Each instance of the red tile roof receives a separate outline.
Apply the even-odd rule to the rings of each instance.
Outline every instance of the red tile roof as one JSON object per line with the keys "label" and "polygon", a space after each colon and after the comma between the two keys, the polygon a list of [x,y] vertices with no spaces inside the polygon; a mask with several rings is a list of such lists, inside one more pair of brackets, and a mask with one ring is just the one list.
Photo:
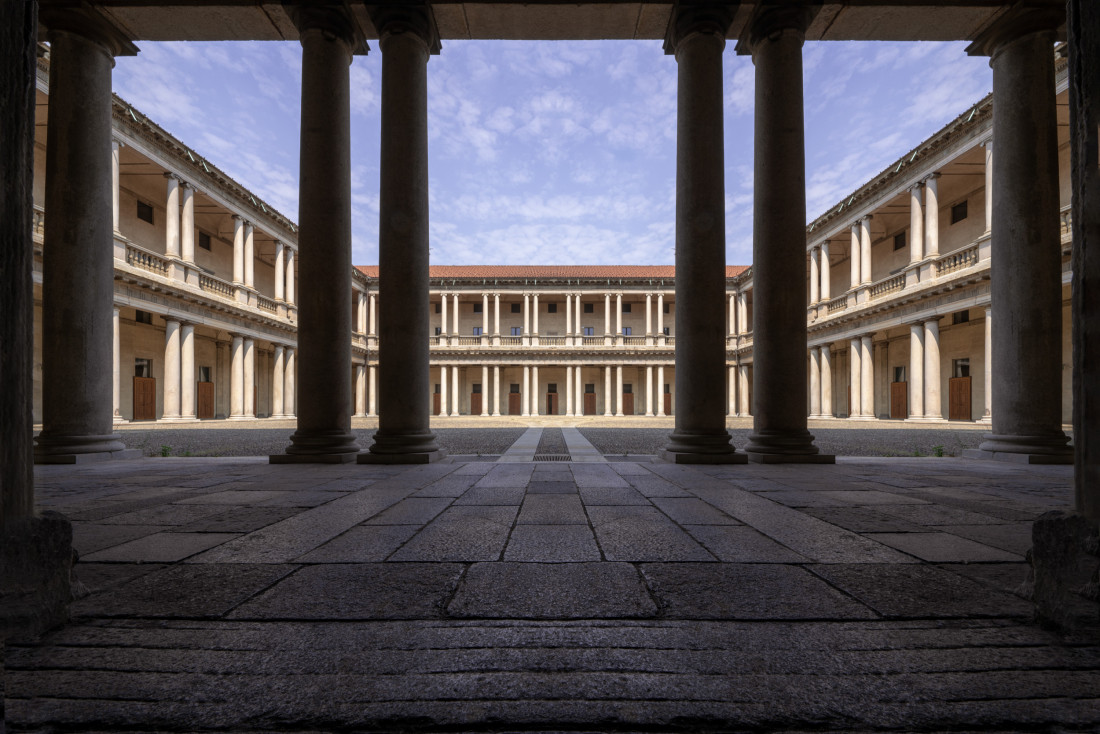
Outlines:
{"label": "red tile roof", "polygon": [[[523,279],[649,279],[657,278],[674,279],[675,267],[667,265],[648,266],[618,265],[525,266],[493,265],[466,266],[462,265],[432,265],[429,270],[429,278],[482,279],[502,279],[506,280]],[[379,266],[369,266],[355,266],[361,273],[369,277],[378,278]],[[732,278],[747,270],[747,266],[727,266],[726,278]]]}

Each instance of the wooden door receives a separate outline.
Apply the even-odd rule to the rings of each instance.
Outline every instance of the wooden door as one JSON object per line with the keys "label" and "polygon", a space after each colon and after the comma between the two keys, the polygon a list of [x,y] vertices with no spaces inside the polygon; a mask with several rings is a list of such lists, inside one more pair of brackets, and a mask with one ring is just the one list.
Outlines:
{"label": "wooden door", "polygon": [[623,415],[634,415],[634,393],[623,393],[622,399],[623,403]]}
{"label": "wooden door", "polygon": [[583,404],[583,415],[596,415],[597,406],[597,399],[595,393],[584,393]]}
{"label": "wooden door", "polygon": [[133,379],[133,420],[156,420],[156,378],[135,377]]}
{"label": "wooden door", "polygon": [[907,401],[908,391],[908,386],[907,382],[893,382],[890,386],[890,415],[891,419],[906,419],[908,411]]}
{"label": "wooden door", "polygon": [[521,399],[522,397],[520,393],[508,393],[508,411],[509,415],[522,415],[521,404]]}
{"label": "wooden door", "polygon": [[672,415],[672,393],[663,393],[664,411],[666,415]]}
{"label": "wooden door", "polygon": [[967,377],[949,378],[949,420],[959,420],[968,421],[972,420],[971,407],[971,378]]}
{"label": "wooden door", "polygon": [[197,382],[197,417],[200,419],[213,419],[215,414],[215,394],[213,382]]}
{"label": "wooden door", "polygon": [[557,415],[559,412],[559,398],[557,393],[546,393],[546,415]]}
{"label": "wooden door", "polygon": [[482,412],[482,393],[471,393],[470,402],[470,415],[480,415]]}
{"label": "wooden door", "polygon": [[433,415],[439,415],[441,411],[441,393],[433,393]]}

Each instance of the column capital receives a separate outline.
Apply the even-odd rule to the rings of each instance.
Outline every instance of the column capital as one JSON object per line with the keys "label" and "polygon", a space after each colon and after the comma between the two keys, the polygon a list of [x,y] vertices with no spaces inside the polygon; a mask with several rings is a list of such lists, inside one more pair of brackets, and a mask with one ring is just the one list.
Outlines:
{"label": "column capital", "polygon": [[[1030,2],[1018,3],[977,34],[972,42],[966,49],[967,54],[973,56],[995,56],[1005,44],[1034,33],[1047,33],[1054,34],[1066,21],[1065,4],[1051,6],[1047,4],[1039,6]],[[1055,39],[1051,38],[1052,46]]]}
{"label": "column capital", "polygon": [[934,181],[942,176],[941,172],[936,171],[929,174],[925,176],[922,180],[922,182]]}
{"label": "column capital", "polygon": [[924,178],[916,181],[906,188],[911,192],[917,192],[924,187]]}
{"label": "column capital", "polygon": [[240,215],[235,213],[231,215],[231,217],[234,221],[244,223],[244,218]]}
{"label": "column capital", "polygon": [[988,149],[992,149],[993,145],[993,139],[991,135],[981,141],[979,144],[982,147]]}
{"label": "column capital", "polygon": [[181,178],[177,177],[179,179],[181,188],[188,190],[195,191],[195,186],[191,183]]}
{"label": "column capital", "polygon": [[737,42],[736,51],[737,55],[752,55],[755,47],[765,40],[775,40],[786,31],[798,34],[800,40],[804,41],[805,32],[821,7],[819,3],[804,3],[800,2],[780,4],[774,0],[756,5],[748,21],[745,25]]}
{"label": "column capital", "polygon": [[136,56],[139,50],[126,33],[104,14],[89,4],[82,4],[75,7],[71,5],[59,7],[49,5],[40,7],[38,16],[40,24],[46,27],[50,33],[57,32],[71,33],[88,39],[100,45],[113,57],[122,56]]}
{"label": "column capital", "polygon": [[320,2],[300,0],[292,3],[285,3],[289,15],[299,32],[300,36],[305,35],[308,31],[317,30],[329,37],[344,41],[351,55],[366,55],[369,49],[365,39],[365,32],[343,2]]}
{"label": "column capital", "polygon": [[417,37],[423,42],[430,55],[438,55],[441,50],[440,36],[430,3],[423,0],[416,0],[398,5],[367,5],[367,11],[379,35],[379,46],[383,48],[388,37],[407,34]]}
{"label": "column capital", "polygon": [[720,39],[724,47],[726,34],[733,20],[735,6],[723,5],[697,0],[680,0],[674,8],[667,27],[664,42],[665,55],[674,55],[683,42],[693,37],[701,35],[711,35]]}
{"label": "column capital", "polygon": [[180,183],[182,180],[178,175],[173,172],[169,171],[162,172],[162,174],[165,179],[171,180],[175,180]]}
{"label": "column capital", "polygon": [[860,223],[866,222],[870,222],[874,217],[874,215],[872,214],[867,214],[859,218]]}

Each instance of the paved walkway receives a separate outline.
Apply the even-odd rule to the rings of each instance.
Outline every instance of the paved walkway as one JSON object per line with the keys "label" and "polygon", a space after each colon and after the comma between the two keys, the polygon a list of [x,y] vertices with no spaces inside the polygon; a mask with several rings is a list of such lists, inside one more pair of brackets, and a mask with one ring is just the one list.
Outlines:
{"label": "paved walkway", "polygon": [[1006,731],[1095,730],[1100,726],[1100,643],[1062,637],[1030,624],[1031,606],[1014,593],[1025,579],[1030,521],[1069,502],[1069,468],[1015,466],[950,459],[840,459],[836,466],[748,466],[701,468],[634,462],[458,462],[416,467],[350,466],[272,466],[261,459],[168,459],[37,469],[40,502],[73,518],[80,579],[92,592],[74,605],[75,620],[37,645],[7,648],[7,714],[11,731],[227,731],[496,730]]}

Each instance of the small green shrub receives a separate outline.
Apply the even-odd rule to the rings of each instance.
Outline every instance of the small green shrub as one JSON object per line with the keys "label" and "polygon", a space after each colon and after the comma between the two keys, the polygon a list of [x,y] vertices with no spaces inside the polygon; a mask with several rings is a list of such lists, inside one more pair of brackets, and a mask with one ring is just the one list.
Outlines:
{"label": "small green shrub", "polygon": [[932,447],[933,455],[936,457],[944,457],[944,445],[937,445]]}
{"label": "small green shrub", "polygon": [[169,457],[171,454],[171,447],[167,445],[161,445],[160,450],[160,457]]}

